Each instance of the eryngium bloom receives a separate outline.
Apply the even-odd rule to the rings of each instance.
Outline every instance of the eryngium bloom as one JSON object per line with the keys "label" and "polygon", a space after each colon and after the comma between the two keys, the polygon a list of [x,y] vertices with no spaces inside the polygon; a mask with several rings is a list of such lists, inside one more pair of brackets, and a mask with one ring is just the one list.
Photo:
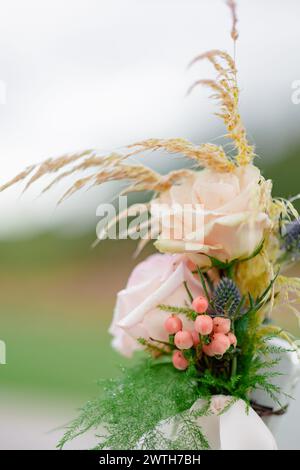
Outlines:
{"label": "eryngium bloom", "polygon": [[220,315],[233,316],[237,309],[239,305],[241,300],[241,296],[239,291],[234,281],[224,276],[218,284],[215,290],[213,299],[215,311]]}

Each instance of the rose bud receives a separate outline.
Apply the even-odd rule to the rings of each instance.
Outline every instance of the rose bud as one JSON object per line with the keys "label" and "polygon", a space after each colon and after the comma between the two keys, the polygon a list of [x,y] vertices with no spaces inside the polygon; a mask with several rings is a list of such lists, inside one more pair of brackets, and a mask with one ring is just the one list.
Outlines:
{"label": "rose bud", "polygon": [[171,316],[167,318],[164,324],[164,327],[166,331],[170,334],[174,334],[181,330],[182,330],[182,323],[181,319],[177,316]]}
{"label": "rose bud", "polygon": [[178,349],[190,349],[193,345],[193,338],[191,332],[187,331],[180,331],[175,334],[174,341],[175,344]]}
{"label": "rose bud", "polygon": [[229,332],[227,336],[230,342],[230,344],[234,346],[235,349],[237,344],[237,339],[235,335],[231,332]]}
{"label": "rose bud", "polygon": [[186,370],[189,364],[188,360],[184,357],[182,352],[177,350],[173,352],[173,354],[172,361],[175,368],[179,370]]}
{"label": "rose bud", "polygon": [[192,305],[193,309],[198,313],[201,314],[206,312],[208,308],[208,300],[203,296],[198,296],[193,300]]}
{"label": "rose bud", "polygon": [[207,335],[211,333],[213,329],[213,321],[211,317],[207,315],[199,315],[196,319],[194,323],[194,325],[195,331],[202,335]]}
{"label": "rose bud", "polygon": [[229,333],[230,329],[231,322],[230,319],[221,317],[215,317],[213,320],[213,331],[216,333],[221,333],[225,334]]}

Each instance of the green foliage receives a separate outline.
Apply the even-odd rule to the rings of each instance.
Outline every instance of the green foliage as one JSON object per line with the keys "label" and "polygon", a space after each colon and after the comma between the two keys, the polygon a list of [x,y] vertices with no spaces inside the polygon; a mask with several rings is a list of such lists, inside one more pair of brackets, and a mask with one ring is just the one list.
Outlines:
{"label": "green foliage", "polygon": [[209,407],[211,401],[207,400],[205,405],[199,410],[189,412],[185,412],[181,413],[180,418],[181,423],[176,433],[176,439],[172,443],[172,448],[176,450],[194,450],[209,449],[210,447],[208,441],[196,421],[199,417],[209,415]]}
{"label": "green foliage", "polygon": [[164,311],[175,314],[182,314],[186,316],[189,319],[194,321],[197,318],[198,314],[192,309],[185,307],[178,307],[162,304],[161,304],[156,307]]}
{"label": "green foliage", "polygon": [[258,255],[262,250],[264,244],[264,240],[262,240],[262,241],[256,248],[253,252],[252,254],[247,257],[239,259],[237,258],[230,261],[226,261],[224,262],[212,256],[205,254],[207,253],[201,253],[204,255],[208,257],[211,263],[211,266],[227,272],[228,277],[232,271],[233,267],[238,263],[244,262],[252,259]]}
{"label": "green foliage", "polygon": [[[244,399],[247,403],[250,390],[261,389],[271,396],[274,401],[278,403],[277,395],[280,391],[279,388],[271,383],[270,379],[279,373],[272,372],[270,369],[276,365],[280,359],[280,355],[285,349],[267,343],[270,337],[265,337],[261,338],[259,333],[260,323],[260,319],[257,313],[257,305],[253,304],[252,308],[250,308],[247,314],[239,318],[235,323],[235,331],[240,351],[237,362],[237,377],[239,377],[234,387],[234,395]],[[278,358],[274,358],[274,354],[278,354]],[[260,304],[260,299],[257,300]],[[271,354],[273,358],[270,358]]]}
{"label": "green foliage", "polygon": [[210,449],[208,441],[197,421],[201,417],[210,415],[210,400],[206,400],[203,406],[198,409],[189,409],[180,413],[174,418],[165,420],[163,424],[174,426],[176,426],[176,434],[171,437],[167,437],[162,431],[160,426],[159,426],[145,434],[140,444],[140,448],[147,449],[155,449],[159,450],[164,449],[173,450],[197,450]]}
{"label": "green foliage", "polygon": [[[146,440],[142,446],[149,449],[157,448],[159,438],[159,446],[173,447],[171,442],[162,442],[163,437],[153,431],[155,427],[161,420],[170,418],[189,409],[199,397],[198,389],[196,380],[188,374],[176,370],[172,364],[150,361],[145,361],[135,367],[123,371],[122,376],[116,379],[107,380],[101,383],[101,393],[99,397],[87,403],[81,411],[80,416],[71,424],[60,442],[58,447],[62,447],[65,443],[90,429],[96,429],[100,439],[96,449],[108,448],[113,449],[133,449],[142,437],[146,434]],[[181,448],[194,448],[195,441],[199,442],[200,429],[191,423],[185,414],[184,421],[186,425],[182,430]],[[202,435],[200,442],[204,443],[206,438]]]}
{"label": "green foliage", "polygon": [[192,304],[193,300],[193,297],[191,292],[188,286],[186,281],[183,282],[183,283],[189,298],[189,299]]}

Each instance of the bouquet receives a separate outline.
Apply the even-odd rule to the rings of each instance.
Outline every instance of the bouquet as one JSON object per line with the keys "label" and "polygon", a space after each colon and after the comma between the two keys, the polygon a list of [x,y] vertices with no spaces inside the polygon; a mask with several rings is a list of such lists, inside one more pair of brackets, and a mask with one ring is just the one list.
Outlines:
{"label": "bouquet", "polygon": [[[299,369],[297,344],[293,336],[272,322],[272,312],[290,309],[299,317],[297,305],[300,301],[300,278],[284,276],[285,269],[300,257],[300,218],[291,200],[272,197],[272,182],[265,179],[254,163],[255,149],[249,142],[239,111],[239,92],[235,59],[222,50],[213,50],[195,57],[192,64],[207,59],[216,72],[216,78],[200,80],[192,86],[203,85],[211,89],[220,107],[217,116],[225,123],[226,135],[231,145],[226,152],[224,147],[208,143],[197,145],[180,138],[166,139],[150,139],[128,146],[123,153],[114,153],[104,156],[92,150],[48,160],[28,168],[0,189],[6,188],[28,177],[27,187],[46,174],[58,173],[45,190],[71,174],[86,171],[63,195],[61,201],[83,188],[111,181],[124,181],[128,184],[122,193],[151,191],[151,197],[146,205],[134,204],[110,220],[98,233],[98,238],[104,239],[110,229],[130,215],[139,214],[135,222],[126,227],[126,233],[140,238],[138,252],[154,237],[157,252],[135,267],[124,290],[119,292],[110,332],[113,337],[113,347],[129,358],[137,351],[143,351],[132,367],[123,369],[119,378],[100,382],[99,397],[87,403],[78,418],[68,427],[58,447],[91,429],[96,429],[98,449],[276,449],[276,441],[261,417],[284,413]],[[194,164],[162,175],[142,163],[142,154],[146,152],[162,152],[171,158],[179,154]],[[237,39],[235,2],[229,1],[233,22],[231,34],[235,45]]]}

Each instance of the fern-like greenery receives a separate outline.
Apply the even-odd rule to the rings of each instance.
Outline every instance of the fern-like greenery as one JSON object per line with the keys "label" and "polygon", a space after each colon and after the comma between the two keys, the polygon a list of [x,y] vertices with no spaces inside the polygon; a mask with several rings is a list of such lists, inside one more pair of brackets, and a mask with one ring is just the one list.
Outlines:
{"label": "fern-like greenery", "polygon": [[[179,413],[183,413],[192,406],[199,396],[197,382],[188,374],[183,374],[176,370],[170,362],[159,362],[147,359],[136,366],[127,370],[123,369],[122,374],[119,378],[100,382],[101,387],[100,396],[86,404],[81,411],[80,415],[69,427],[59,444],[60,449],[68,441],[90,429],[95,429],[100,438],[96,449],[133,449],[144,435],[143,447],[150,449],[160,448],[163,444],[167,449],[174,446],[153,430],[161,420],[173,417]],[[194,439],[192,430],[193,426],[186,418],[186,433],[182,431],[185,437],[181,442],[181,448],[194,448]],[[202,444],[206,442],[205,436],[200,436]],[[199,436],[199,428],[197,432]]]}

